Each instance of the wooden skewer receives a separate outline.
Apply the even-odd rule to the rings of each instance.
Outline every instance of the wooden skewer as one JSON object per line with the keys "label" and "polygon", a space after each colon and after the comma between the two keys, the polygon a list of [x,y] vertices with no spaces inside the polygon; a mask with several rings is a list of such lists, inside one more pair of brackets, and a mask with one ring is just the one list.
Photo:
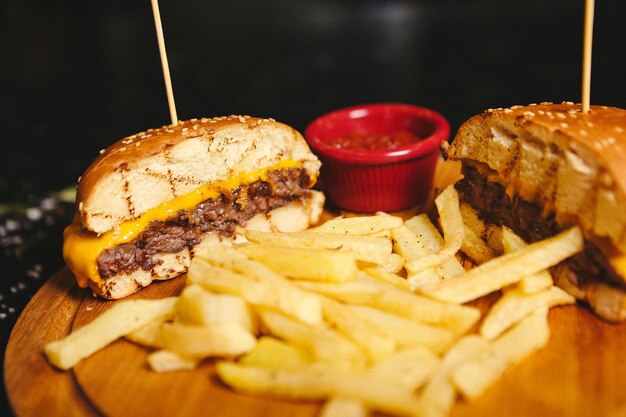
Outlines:
{"label": "wooden skewer", "polygon": [[151,0],[154,17],[158,43],[162,66],[170,114],[171,116],[172,125],[178,125],[178,120],[174,98],[170,74],[166,51],[164,38],[159,9],[158,0]]}
{"label": "wooden skewer", "polygon": [[594,18],[594,0],[586,0],[585,9],[584,32],[583,70],[582,91],[582,110],[585,114],[589,111],[590,105],[591,69],[592,59],[593,22]]}

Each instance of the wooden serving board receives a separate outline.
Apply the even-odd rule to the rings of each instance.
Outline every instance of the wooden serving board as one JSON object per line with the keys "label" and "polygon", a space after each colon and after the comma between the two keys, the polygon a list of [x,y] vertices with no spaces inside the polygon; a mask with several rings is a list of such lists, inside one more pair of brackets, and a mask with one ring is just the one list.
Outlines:
{"label": "wooden serving board", "polygon": [[[149,350],[124,340],[119,340],[79,364],[71,371],[61,372],[49,365],[43,354],[44,345],[68,334],[71,330],[87,323],[116,302],[92,298],[90,291],[78,288],[71,273],[64,267],[38,291],[19,318],[10,337],[5,356],[5,384],[12,407],[18,417],[67,417],[186,416],[208,415],[216,417],[264,416],[312,417],[318,414],[320,403],[289,401],[238,394],[224,386],[215,375],[212,362],[208,361],[195,370],[159,374],[149,371],[145,360]],[[626,322],[619,325],[606,323],[597,318],[582,305],[552,308],[549,315],[551,334],[549,345],[527,359],[510,371],[480,399],[471,403],[459,401],[452,411],[451,417],[488,416],[527,416],[626,417],[626,390],[622,387],[626,380]],[[151,285],[130,298],[156,298],[179,294],[183,286],[185,277]],[[457,167],[440,166],[436,180],[438,186],[449,184],[458,173]],[[493,297],[477,301],[478,306],[488,305]]]}
{"label": "wooden serving board", "polygon": [[[225,387],[215,376],[212,362],[208,361],[196,370],[159,374],[149,371],[146,361],[148,350],[125,340],[119,340],[79,364],[71,371],[57,371],[48,364],[42,352],[46,343],[68,334],[70,330],[86,323],[115,303],[94,298],[87,291],[77,288],[70,272],[64,267],[46,283],[30,302],[19,319],[10,338],[5,358],[5,385],[14,411],[18,417],[42,416],[57,417],[65,416],[90,417],[103,415],[112,417],[135,416],[196,416],[202,414],[217,417],[249,416],[253,417],[270,416],[313,417],[318,411],[320,404],[288,401],[237,394]],[[626,324],[616,325],[599,320],[581,305],[552,308],[549,316],[551,335],[548,346],[505,374],[502,380],[476,402],[459,401],[453,410],[452,417],[473,416],[590,416],[626,416],[626,396],[623,385],[626,380]],[[179,294],[186,278],[181,278],[156,284],[131,297],[140,298],[153,298]]]}

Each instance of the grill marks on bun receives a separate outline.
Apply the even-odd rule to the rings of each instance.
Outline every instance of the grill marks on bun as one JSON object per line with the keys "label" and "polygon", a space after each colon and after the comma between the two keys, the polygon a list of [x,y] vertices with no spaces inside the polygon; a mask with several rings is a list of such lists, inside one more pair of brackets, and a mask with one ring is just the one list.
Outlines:
{"label": "grill marks on bun", "polygon": [[[230,116],[182,121],[178,125],[152,129],[123,139],[104,150],[79,179],[75,222],[64,232],[64,258],[81,286],[89,286],[98,294],[107,298],[119,298],[130,294],[154,280],[171,278],[184,272],[192,255],[201,247],[216,244],[230,244],[243,236],[244,227],[266,230],[297,231],[317,222],[321,216],[324,198],[321,193],[309,190],[317,180],[320,162],[311,152],[301,135],[292,128],[272,119],[263,119],[246,116]],[[225,234],[210,226],[194,231],[194,238],[184,238],[184,249],[174,241],[161,246],[162,252],[151,250],[148,258],[140,267],[126,268],[111,264],[105,280],[99,273],[97,263],[102,252],[121,245],[132,245],[155,222],[177,221],[179,213],[191,213],[198,204],[240,190],[236,203],[245,210],[246,187],[256,182],[267,182],[273,193],[278,193],[280,186],[294,193],[263,210],[258,204],[259,213],[251,212],[238,220],[237,227]],[[285,170],[295,170],[305,179],[296,190],[290,190],[290,185],[276,183],[272,175]],[[166,237],[177,238],[175,230]]]}
{"label": "grill marks on bun", "polygon": [[[528,239],[537,239],[575,224],[580,225],[587,241],[585,252],[566,261],[565,267],[557,267],[557,283],[577,298],[585,301],[602,317],[611,321],[626,320],[626,209],[626,110],[604,106],[591,106],[589,113],[582,113],[580,105],[566,102],[559,104],[544,103],[500,109],[491,109],[465,122],[446,151],[448,158],[463,161],[465,177],[456,187],[468,194],[467,199],[487,220],[500,221]],[[485,204],[481,200],[495,197],[493,202]]]}
{"label": "grill marks on bun", "polygon": [[312,155],[302,136],[290,127],[269,119],[261,119],[244,116],[231,116],[211,119],[192,120],[131,136],[116,143],[99,156],[83,175],[78,187],[77,200],[84,204],[78,208],[83,226],[96,233],[103,233],[113,229],[123,221],[139,217],[147,210],[169,199],[191,192],[200,185],[226,179],[240,172],[251,172],[272,166],[285,159],[299,161],[312,177],[316,179],[320,164],[316,157]]}
{"label": "grill marks on bun", "polygon": [[509,109],[490,110],[469,120],[461,127],[457,136],[447,152],[450,158],[481,162],[494,171],[494,178],[506,185],[508,192],[543,205],[555,212],[563,224],[578,222],[583,227],[586,237],[606,238],[626,253],[626,211],[622,210],[626,203],[626,177],[623,173],[626,166],[626,135],[622,126],[626,126],[626,110],[602,106],[592,106],[589,114],[581,114],[579,105],[567,104],[543,104],[524,107],[516,106]]}

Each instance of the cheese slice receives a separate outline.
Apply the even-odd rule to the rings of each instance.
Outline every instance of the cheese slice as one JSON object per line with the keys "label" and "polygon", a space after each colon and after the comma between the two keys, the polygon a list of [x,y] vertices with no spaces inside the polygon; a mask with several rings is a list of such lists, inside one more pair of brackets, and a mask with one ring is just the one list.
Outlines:
{"label": "cheese slice", "polygon": [[64,230],[63,256],[66,263],[75,276],[80,287],[86,287],[89,280],[98,283],[101,279],[97,266],[97,260],[102,251],[124,243],[130,242],[137,238],[148,226],[152,221],[164,221],[174,216],[180,210],[191,209],[206,200],[216,198],[225,191],[229,191],[241,185],[247,185],[259,180],[270,182],[269,173],[276,170],[301,167],[301,162],[292,160],[284,160],[271,167],[254,172],[246,172],[229,179],[204,185],[187,194],[177,197],[147,211],[139,218],[123,222],[119,227],[114,230],[98,235],[83,228],[77,215],[74,222]]}

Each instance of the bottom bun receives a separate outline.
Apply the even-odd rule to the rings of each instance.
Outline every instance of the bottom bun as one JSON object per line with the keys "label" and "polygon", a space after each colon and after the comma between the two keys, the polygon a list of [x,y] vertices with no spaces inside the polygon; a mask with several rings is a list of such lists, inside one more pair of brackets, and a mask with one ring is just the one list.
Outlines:
{"label": "bottom bun", "polygon": [[257,214],[248,221],[245,227],[238,227],[233,237],[223,237],[214,232],[205,233],[202,237],[200,243],[176,253],[163,253],[152,256],[158,263],[151,269],[147,270],[139,269],[129,273],[114,275],[98,283],[91,281],[88,284],[95,294],[108,299],[118,299],[130,295],[147,286],[154,281],[171,279],[184,274],[187,270],[192,259],[195,254],[207,247],[221,245],[229,245],[245,242],[245,230],[251,230],[272,232],[295,232],[304,230],[318,222],[323,212],[324,196],[321,192],[311,191],[306,196],[292,202],[285,206],[274,209],[266,213]]}

